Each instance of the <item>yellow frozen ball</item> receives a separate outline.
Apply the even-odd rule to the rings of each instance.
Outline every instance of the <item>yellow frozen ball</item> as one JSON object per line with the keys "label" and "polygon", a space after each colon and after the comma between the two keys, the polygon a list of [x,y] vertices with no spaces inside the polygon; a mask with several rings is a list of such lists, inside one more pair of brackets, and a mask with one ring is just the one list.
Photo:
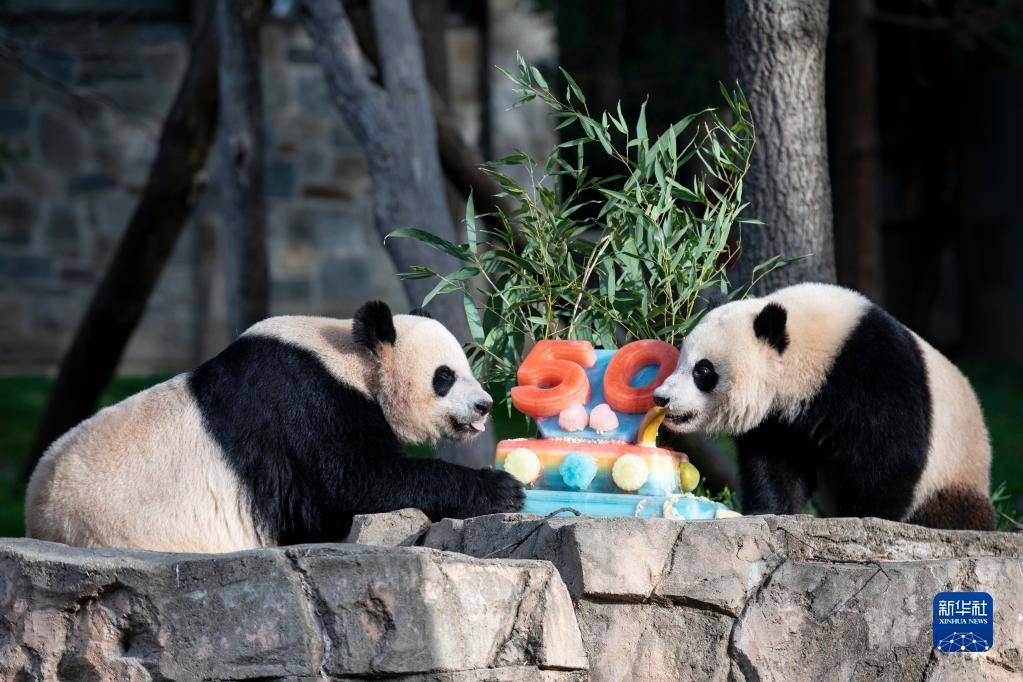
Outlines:
{"label": "yellow frozen ball", "polygon": [[542,465],[536,453],[527,448],[516,448],[508,453],[505,458],[503,468],[509,473],[525,485],[533,483],[539,476],[542,470]]}
{"label": "yellow frozen ball", "polygon": [[679,463],[679,478],[681,489],[685,492],[689,492],[695,489],[698,485],[700,481],[700,474],[697,468],[688,461]]}
{"label": "yellow frozen ball", "polygon": [[640,489],[646,481],[649,475],[649,468],[642,457],[630,454],[626,454],[617,458],[612,469],[612,478],[615,484],[621,489],[629,492],[633,492]]}

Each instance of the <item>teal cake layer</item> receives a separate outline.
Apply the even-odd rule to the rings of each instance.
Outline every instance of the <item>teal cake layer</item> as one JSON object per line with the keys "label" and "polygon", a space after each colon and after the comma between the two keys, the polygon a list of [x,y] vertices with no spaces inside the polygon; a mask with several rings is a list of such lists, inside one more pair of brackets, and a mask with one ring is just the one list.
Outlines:
{"label": "teal cake layer", "polygon": [[733,512],[724,505],[705,498],[688,495],[664,496],[649,496],[633,494],[581,492],[531,489],[526,491],[525,513],[546,515],[561,508],[570,507],[587,516],[603,517],[622,516],[652,517],[664,517],[665,503],[670,502],[676,516],[669,514],[669,518],[679,518],[687,520],[712,519],[718,518],[720,511],[722,516],[736,516]]}

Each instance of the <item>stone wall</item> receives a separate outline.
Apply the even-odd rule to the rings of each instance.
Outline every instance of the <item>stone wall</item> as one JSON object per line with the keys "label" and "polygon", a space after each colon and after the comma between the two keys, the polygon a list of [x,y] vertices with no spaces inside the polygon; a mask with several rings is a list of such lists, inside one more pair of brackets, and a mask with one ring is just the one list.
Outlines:
{"label": "stone wall", "polygon": [[[62,45],[42,66],[49,77],[89,89],[85,99],[59,95],[51,86],[7,64],[0,64],[0,134],[28,156],[14,165],[0,189],[0,314],[8,331],[0,342],[0,365],[23,372],[49,368],[60,353],[128,219],[147,176],[161,122],[187,61],[187,23],[128,22],[117,29],[90,23],[84,33],[70,32],[73,25],[47,24],[36,33],[19,32],[23,40]],[[380,297],[399,307],[406,305],[390,264],[372,227],[370,183],[360,149],[327,100],[322,80],[304,35],[295,24],[274,21],[264,32],[264,81],[267,118],[266,182],[274,312],[344,315],[365,298]],[[227,343],[217,174],[209,167],[206,193],[165,271],[142,324],[127,353],[126,371],[175,371],[209,355]]]}
{"label": "stone wall", "polygon": [[85,550],[30,540],[0,541],[0,678],[55,680],[210,680],[346,678],[553,680],[574,679],[587,666],[569,596],[551,564],[542,561],[484,561],[428,549],[383,549],[350,545],[315,545],[214,556]]}
{"label": "stone wall", "polygon": [[[907,680],[1019,679],[1023,672],[1023,534],[941,531],[874,519],[817,519],[809,517],[754,517],[681,523],[666,520],[567,518],[545,521],[512,515],[440,522],[417,536],[412,543],[479,556],[504,556],[552,561],[572,595],[592,680]],[[939,591],[973,591],[991,592],[995,605],[995,646],[984,654],[944,654],[933,650],[931,638],[932,600]],[[409,527],[400,525],[394,539],[401,537]]]}
{"label": "stone wall", "polygon": [[[187,62],[188,22],[156,16],[94,19],[86,15],[0,16],[6,40],[17,47],[27,67],[0,60],[0,140],[20,157],[6,169],[0,187],[0,372],[31,373],[52,370],[64,349],[144,185],[162,121]],[[372,190],[363,153],[329,101],[307,37],[296,22],[280,18],[270,21],[263,33],[263,79],[266,116],[266,180],[273,314],[314,314],[345,317],[367,298],[382,298],[400,310],[409,306],[372,222]],[[227,342],[219,193],[212,161],[206,171],[206,192],[173,255],[127,352],[122,373],[174,372],[191,366],[220,350]],[[475,29],[452,15],[447,36],[453,107],[470,143],[479,132],[479,42]],[[550,19],[510,20],[518,15],[533,17],[528,1],[495,1],[493,63],[511,65],[516,44],[525,42],[535,59],[551,52]],[[518,146],[541,150],[551,142],[550,123],[537,120],[535,109],[507,114],[502,108],[493,133],[494,153],[503,154]],[[539,25],[549,27],[542,45],[515,37]]]}
{"label": "stone wall", "polygon": [[[1014,680],[1023,675],[1023,543],[1022,534],[936,531],[873,519],[814,519],[807,517],[756,517],[682,523],[658,519],[539,518],[520,515],[498,515],[431,525],[419,511],[361,517],[346,545],[312,545],[217,555],[185,555],[81,549],[30,540],[0,540],[0,678],[85,679],[297,679],[330,678],[426,680],[877,680]],[[935,593],[948,590],[984,590],[994,596],[995,646],[986,653],[941,654],[931,647],[931,604]]]}

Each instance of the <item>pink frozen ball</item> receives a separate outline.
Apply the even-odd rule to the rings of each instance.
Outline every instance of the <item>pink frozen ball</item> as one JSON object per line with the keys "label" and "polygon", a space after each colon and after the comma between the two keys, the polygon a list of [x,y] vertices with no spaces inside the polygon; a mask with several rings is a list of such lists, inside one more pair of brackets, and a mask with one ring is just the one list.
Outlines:
{"label": "pink frozen ball", "polygon": [[565,431],[580,431],[586,428],[588,421],[588,417],[586,409],[584,405],[580,403],[574,403],[560,412],[558,423],[560,428]]}
{"label": "pink frozen ball", "polygon": [[619,420],[616,414],[607,403],[601,403],[592,410],[589,416],[589,426],[595,431],[602,433],[616,429],[619,425]]}

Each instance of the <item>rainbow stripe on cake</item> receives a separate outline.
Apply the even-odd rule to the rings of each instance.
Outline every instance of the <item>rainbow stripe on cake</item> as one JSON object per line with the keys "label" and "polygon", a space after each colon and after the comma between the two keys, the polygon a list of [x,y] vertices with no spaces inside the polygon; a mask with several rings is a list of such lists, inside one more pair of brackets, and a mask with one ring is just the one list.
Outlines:
{"label": "rainbow stripe on cake", "polygon": [[685,455],[663,448],[615,442],[563,439],[518,439],[502,440],[497,446],[496,465],[510,472],[525,484],[539,489],[588,492],[631,493],[650,495],[668,495],[681,493],[679,475],[680,463],[689,461]]}

